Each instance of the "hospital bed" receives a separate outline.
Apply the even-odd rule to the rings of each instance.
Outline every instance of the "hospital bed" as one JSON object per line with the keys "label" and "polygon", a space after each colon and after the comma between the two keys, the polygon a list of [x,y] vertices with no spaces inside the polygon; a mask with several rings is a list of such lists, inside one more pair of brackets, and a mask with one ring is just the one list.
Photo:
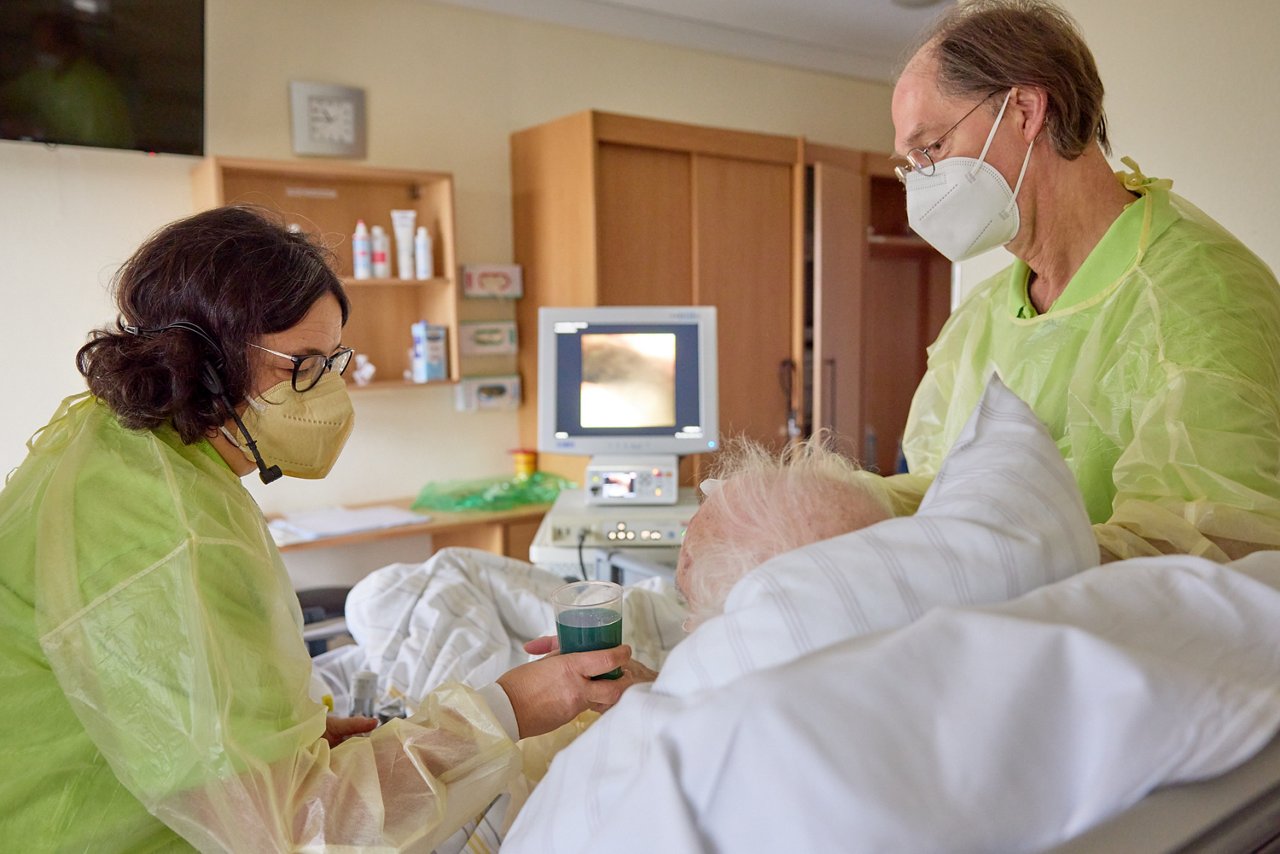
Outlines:
{"label": "hospital bed", "polygon": [[1103,851],[1118,854],[1235,854],[1239,852],[1280,853],[1280,736],[1239,767],[1211,780],[1168,787],[1154,792],[1129,810],[1050,850],[1052,854],[1098,854]]}
{"label": "hospital bed", "polygon": [[[560,577],[487,553],[447,549],[426,565],[396,565],[379,571],[363,589],[358,584],[352,616],[361,635],[386,663],[386,670],[404,693],[416,693],[453,678],[478,686],[522,659],[513,650],[524,640],[541,632],[550,615],[535,608]],[[1066,842],[1042,849],[1056,854],[1212,852],[1280,851],[1280,738],[1276,738],[1237,767],[1211,779],[1161,787],[1121,813],[1090,828]],[[629,638],[641,659],[660,666],[678,650],[680,615],[669,588],[655,585],[627,588]],[[494,595],[478,625],[474,602],[465,622],[457,620],[458,605],[478,589]],[[448,649],[467,649],[471,657],[464,660],[445,654]],[[791,820],[816,821],[819,817],[811,813],[787,816]],[[647,628],[656,622],[666,626],[665,638]],[[328,655],[352,655],[356,647],[345,647]],[[378,615],[384,626],[371,630],[371,615]],[[974,812],[973,822],[990,820],[986,812]],[[672,608],[655,621],[650,615],[664,607]],[[557,803],[576,803],[574,797],[555,797]],[[579,816],[582,810],[560,810],[561,815]],[[678,675],[679,666],[668,663],[667,673]],[[595,725],[604,726],[623,706]],[[572,758],[578,747],[574,744],[563,755]],[[528,612],[518,619],[505,611]],[[362,658],[353,668],[362,669],[367,663]]]}
{"label": "hospital bed", "polygon": [[[873,850],[1116,852],[1280,851],[1280,579],[1280,552],[1226,569],[1194,558],[1155,558],[1096,568],[1096,545],[1073,481],[1047,435],[1025,408],[995,391],[961,438],[917,513],[782,555],[747,574],[733,589],[723,613],[681,641],[673,597],[659,586],[633,591],[624,623],[638,658],[662,669],[657,683],[628,690],[621,703],[561,752],[510,830],[503,852]],[[544,601],[558,576],[491,555],[449,550],[422,567],[389,567],[347,610],[358,635],[369,615],[383,624],[359,640],[402,694],[418,696],[444,678],[484,684],[518,661],[519,643],[551,625]],[[485,620],[450,629],[447,617],[481,590],[493,595]],[[477,650],[468,662],[438,655],[446,649]],[[409,590],[412,602],[397,610],[387,603]],[[456,631],[474,632],[473,643],[457,643]]]}

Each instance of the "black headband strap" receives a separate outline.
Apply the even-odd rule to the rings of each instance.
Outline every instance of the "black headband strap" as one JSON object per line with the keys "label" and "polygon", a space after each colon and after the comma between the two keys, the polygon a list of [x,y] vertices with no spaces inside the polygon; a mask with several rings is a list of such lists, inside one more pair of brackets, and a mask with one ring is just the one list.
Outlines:
{"label": "black headband strap", "polygon": [[137,336],[150,337],[172,329],[179,329],[190,333],[201,339],[212,353],[216,367],[221,369],[225,362],[223,351],[216,341],[200,326],[190,321],[180,320],[158,327],[149,328],[133,325],[120,324],[122,328],[126,333]]}

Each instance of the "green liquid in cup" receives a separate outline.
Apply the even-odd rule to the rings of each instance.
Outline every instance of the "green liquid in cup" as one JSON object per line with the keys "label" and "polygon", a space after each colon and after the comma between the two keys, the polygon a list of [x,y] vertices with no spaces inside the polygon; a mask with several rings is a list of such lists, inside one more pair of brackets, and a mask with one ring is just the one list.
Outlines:
{"label": "green liquid in cup", "polygon": [[[557,619],[557,632],[561,652],[570,653],[612,648],[620,645],[622,641],[622,617],[617,611],[604,608],[586,608],[562,612]],[[622,676],[621,667],[591,678],[595,679],[616,679]]]}

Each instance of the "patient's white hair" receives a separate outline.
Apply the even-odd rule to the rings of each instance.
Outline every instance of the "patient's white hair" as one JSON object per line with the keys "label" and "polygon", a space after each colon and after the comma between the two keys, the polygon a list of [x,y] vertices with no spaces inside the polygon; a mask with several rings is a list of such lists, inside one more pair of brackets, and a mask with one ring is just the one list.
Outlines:
{"label": "patient's white hair", "polygon": [[825,436],[820,435],[775,454],[755,442],[735,439],[716,459],[706,497],[690,523],[681,550],[677,580],[690,606],[689,630],[721,611],[731,588],[743,575],[776,555],[873,524],[893,515],[871,478],[853,462],[830,448]]}

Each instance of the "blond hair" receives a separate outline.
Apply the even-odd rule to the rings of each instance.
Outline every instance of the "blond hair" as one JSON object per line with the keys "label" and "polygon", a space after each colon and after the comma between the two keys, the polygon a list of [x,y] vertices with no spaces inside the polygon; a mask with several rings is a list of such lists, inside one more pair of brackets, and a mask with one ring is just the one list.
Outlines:
{"label": "blond hair", "polygon": [[729,591],[743,575],[776,555],[873,524],[892,515],[888,505],[875,486],[874,477],[831,448],[825,436],[819,435],[776,454],[750,440],[734,440],[718,457],[711,473],[720,483],[710,489],[689,527],[681,552],[680,586],[690,605],[688,629],[721,612]]}

